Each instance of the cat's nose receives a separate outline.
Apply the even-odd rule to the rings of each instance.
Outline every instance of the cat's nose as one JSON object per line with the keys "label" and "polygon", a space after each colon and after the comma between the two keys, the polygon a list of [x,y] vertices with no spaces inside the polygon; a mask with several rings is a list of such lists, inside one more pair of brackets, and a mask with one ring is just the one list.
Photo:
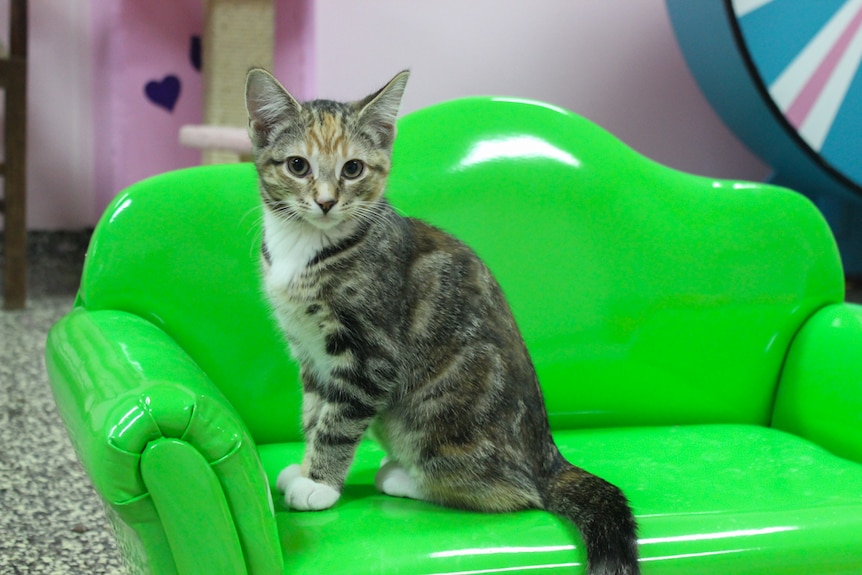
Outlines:
{"label": "cat's nose", "polygon": [[328,200],[324,201],[314,200],[321,209],[324,215],[328,213],[334,206],[337,202],[337,200]]}

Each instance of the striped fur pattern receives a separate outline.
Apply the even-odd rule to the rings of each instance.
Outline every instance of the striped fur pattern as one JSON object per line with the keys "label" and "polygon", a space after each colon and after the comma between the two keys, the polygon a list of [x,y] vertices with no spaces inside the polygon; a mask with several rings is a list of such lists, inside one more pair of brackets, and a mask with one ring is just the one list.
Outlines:
{"label": "striped fur pattern", "polygon": [[389,454],[376,477],[377,488],[390,495],[416,498],[451,507],[492,512],[544,508],[576,523],[586,543],[589,575],[632,575],[638,573],[635,522],[624,495],[615,486],[565,461],[553,442],[535,370],[500,287],[476,253],[459,240],[423,222],[397,215],[383,197],[395,132],[395,119],[409,73],[401,72],[381,90],[358,102],[345,103],[320,100],[299,104],[266,70],[250,70],[246,88],[250,135],[253,140],[264,211],[262,262],[266,292],[293,354],[300,364],[303,389],[303,422],[307,445],[303,463],[285,468],[277,483],[292,509],[321,510],[336,503],[360,438],[369,430]]}

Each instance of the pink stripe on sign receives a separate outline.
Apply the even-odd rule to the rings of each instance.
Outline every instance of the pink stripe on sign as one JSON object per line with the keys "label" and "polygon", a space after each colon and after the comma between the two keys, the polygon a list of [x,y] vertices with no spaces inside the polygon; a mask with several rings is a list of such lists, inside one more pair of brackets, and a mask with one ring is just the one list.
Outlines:
{"label": "pink stripe on sign", "polygon": [[841,34],[824,59],[785,113],[787,119],[795,128],[799,128],[807,118],[844,53],[862,24],[862,8],[860,8],[849,24]]}

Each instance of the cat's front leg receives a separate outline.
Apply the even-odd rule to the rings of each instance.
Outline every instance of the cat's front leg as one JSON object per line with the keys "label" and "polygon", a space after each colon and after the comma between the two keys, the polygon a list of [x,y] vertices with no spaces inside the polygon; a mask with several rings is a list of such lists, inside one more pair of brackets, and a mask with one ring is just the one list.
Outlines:
{"label": "cat's front leg", "polygon": [[[314,481],[308,477],[309,453],[307,448],[305,460],[303,465],[293,464],[283,469],[278,476],[276,483],[277,488],[284,494],[285,502],[290,508],[298,510],[320,510],[330,508],[340,496],[340,491],[332,486]],[[318,393],[320,386],[319,380],[315,377],[313,369],[307,365],[302,365],[301,376],[303,383],[303,428],[307,445],[313,444],[314,438],[325,403]]]}
{"label": "cat's front leg", "polygon": [[327,509],[334,505],[340,496],[341,492],[328,485],[317,482],[302,475],[302,465],[294,464],[287,467],[280,472],[276,484],[279,490],[284,493],[285,503],[292,509],[304,511],[313,511]]}
{"label": "cat's front leg", "polygon": [[302,465],[291,465],[284,469],[278,477],[277,486],[284,494],[286,503],[290,508],[298,510],[322,510],[333,506],[340,496],[344,481],[358,445],[373,416],[373,412],[368,410],[358,417],[356,408],[349,403],[328,402],[306,391],[305,402],[317,402],[312,409],[306,409],[306,415],[314,415],[305,419],[306,450]]}

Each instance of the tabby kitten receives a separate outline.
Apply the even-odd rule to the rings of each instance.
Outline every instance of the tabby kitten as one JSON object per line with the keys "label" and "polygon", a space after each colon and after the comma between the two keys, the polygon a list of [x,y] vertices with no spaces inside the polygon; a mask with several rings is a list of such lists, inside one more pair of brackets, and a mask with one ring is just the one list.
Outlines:
{"label": "tabby kitten", "polygon": [[302,464],[284,468],[276,482],[290,508],[302,510],[322,510],[336,503],[359,441],[369,428],[388,454],[374,480],[381,492],[464,509],[497,512],[534,508],[548,510],[575,522],[585,539],[590,575],[630,575],[639,573],[634,519],[623,493],[613,485],[565,461],[554,444],[534,367],[499,285],[477,255],[457,239],[421,221],[398,216],[383,197],[395,131],[395,121],[409,72],[401,72],[379,91],[359,101],[347,103],[319,100],[300,104],[267,71],[252,68],[246,81],[246,102],[264,210],[263,264],[266,291],[301,371],[306,452]]}

